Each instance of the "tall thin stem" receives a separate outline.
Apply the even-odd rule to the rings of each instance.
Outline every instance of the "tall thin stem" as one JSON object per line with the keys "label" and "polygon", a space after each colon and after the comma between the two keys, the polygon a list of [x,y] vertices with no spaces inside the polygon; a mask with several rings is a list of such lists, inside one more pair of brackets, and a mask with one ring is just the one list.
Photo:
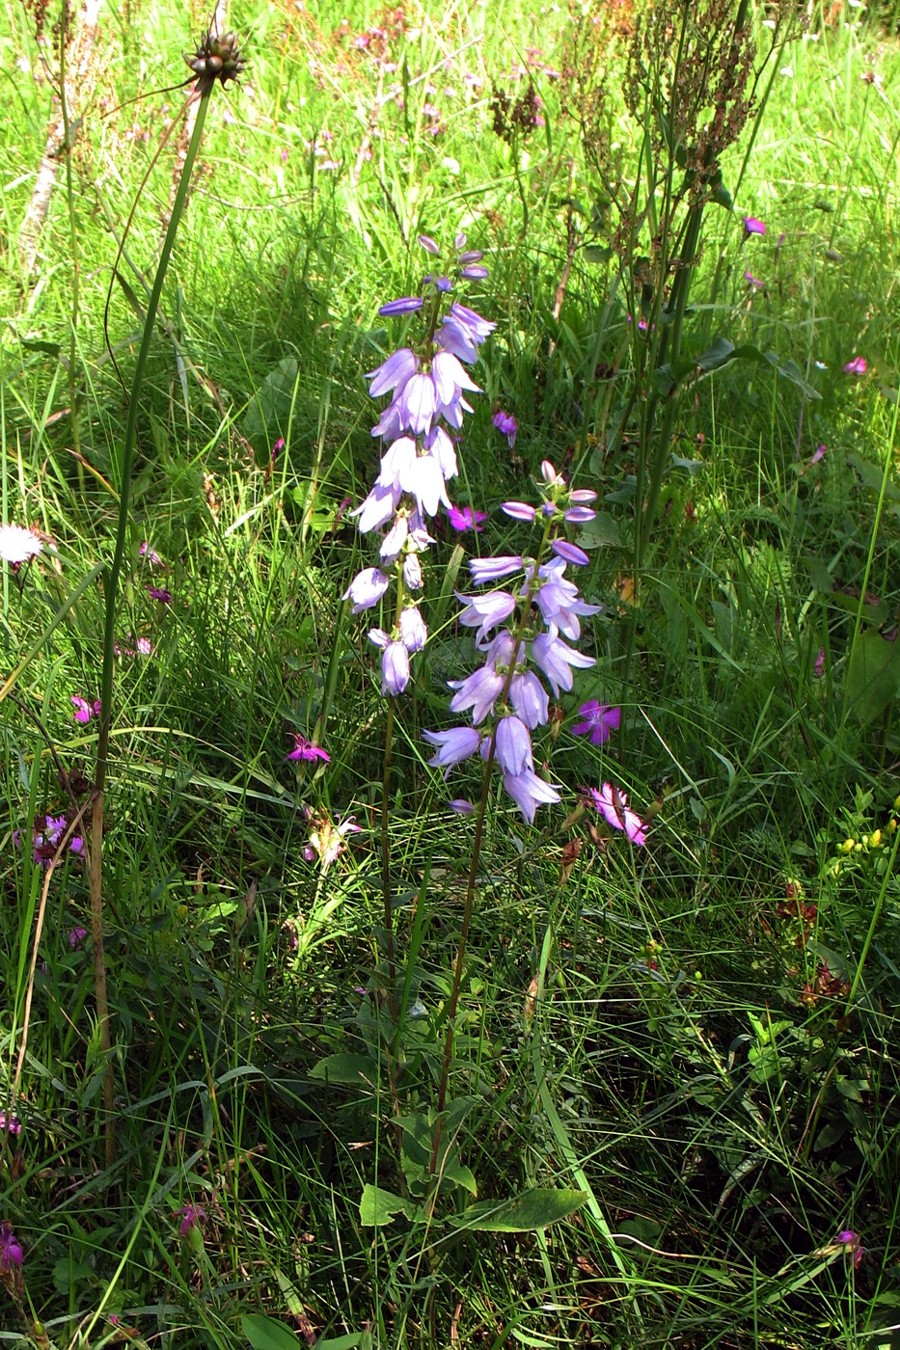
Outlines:
{"label": "tall thin stem", "polygon": [[111,1166],[115,1159],[114,1088],[107,979],[103,939],[102,858],[105,780],[107,773],[112,720],[113,674],[118,591],[124,558],[129,519],[131,487],[137,443],[137,429],[141,394],[161,295],[201,139],[212,83],[201,83],[198,110],[150,296],[130,392],[121,461],[117,531],[112,562],[103,579],[105,615],[100,715],[94,785],[96,795],[93,807],[89,861],[94,990],[101,1053],[106,1063],[102,1096],[106,1113],[106,1163]]}

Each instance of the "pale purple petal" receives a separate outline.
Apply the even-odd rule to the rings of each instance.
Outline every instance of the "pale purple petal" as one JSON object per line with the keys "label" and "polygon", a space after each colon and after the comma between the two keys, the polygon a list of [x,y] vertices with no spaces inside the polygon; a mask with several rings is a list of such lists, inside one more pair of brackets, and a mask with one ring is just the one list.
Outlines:
{"label": "pale purple petal", "polygon": [[511,501],[502,503],[501,508],[504,513],[512,518],[532,523],[538,513],[535,507],[525,503]]}
{"label": "pale purple petal", "polygon": [[583,566],[589,564],[590,558],[585,552],[573,543],[566,540],[557,538],[552,541],[551,548],[555,554],[570,563]]}
{"label": "pale purple petal", "polygon": [[375,606],[386,592],[390,583],[389,578],[378,568],[370,567],[357,574],[341,599],[352,601],[352,613],[357,614]]}
{"label": "pale purple petal", "polygon": [[428,763],[435,767],[448,768],[465,760],[478,751],[482,740],[482,733],[474,727],[458,727],[440,732],[423,731],[423,738],[430,744],[437,747],[437,752]]}
{"label": "pale purple petal", "polygon": [[516,716],[506,716],[498,722],[495,733],[496,760],[505,773],[519,776],[526,770],[533,769],[534,765],[530,735],[526,724]]}
{"label": "pale purple petal", "polygon": [[503,788],[511,796],[522,813],[527,824],[533,823],[537,806],[541,804],[551,804],[560,801],[559,794],[548,784],[542,780],[530,769],[519,775],[503,774]]}
{"label": "pale purple petal", "polygon": [[469,568],[474,581],[478,584],[496,580],[509,575],[522,569],[524,565],[524,558],[519,555],[501,555],[501,556],[476,559],[470,559]]}

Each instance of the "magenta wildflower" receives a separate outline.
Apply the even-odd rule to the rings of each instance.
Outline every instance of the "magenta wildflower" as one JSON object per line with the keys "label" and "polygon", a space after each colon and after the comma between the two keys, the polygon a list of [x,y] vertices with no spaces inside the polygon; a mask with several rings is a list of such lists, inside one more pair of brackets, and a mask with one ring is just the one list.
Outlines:
{"label": "magenta wildflower", "polygon": [[856,356],[843,366],[843,372],[848,374],[857,375],[862,375],[866,373],[867,369],[867,362],[865,357],[861,356]]}
{"label": "magenta wildflower", "polygon": [[68,938],[68,946],[73,950],[79,949],[87,936],[87,929],[82,926],[76,926],[69,931]]}
{"label": "magenta wildflower", "polygon": [[603,704],[593,699],[581,705],[578,711],[583,720],[573,725],[572,730],[573,735],[589,735],[593,745],[599,746],[605,743],[613,730],[618,730],[621,722],[621,708]]}
{"label": "magenta wildflower", "polygon": [[87,724],[93,716],[99,716],[102,711],[102,705],[99,699],[89,701],[79,696],[72,695],[70,700],[74,710],[73,715],[76,721],[82,724]]}
{"label": "magenta wildflower", "polygon": [[828,448],[826,444],[822,443],[819,443],[809,461],[808,466],[810,466],[819,462],[825,457]]}
{"label": "magenta wildflower", "polygon": [[764,236],[766,233],[766,225],[762,220],[751,216],[743,217],[743,223],[745,236],[755,235]]}
{"label": "magenta wildflower", "polygon": [[18,1117],[14,1114],[10,1114],[0,1109],[0,1133],[6,1133],[12,1136],[16,1136],[20,1134],[22,1130],[22,1124]]}
{"label": "magenta wildflower", "polygon": [[645,827],[638,814],[628,807],[626,794],[609,783],[604,783],[600,790],[591,788],[586,791],[590,802],[612,828],[623,831],[631,842],[638,846],[644,846],[646,839]]}
{"label": "magenta wildflower", "polygon": [[162,566],[162,560],[159,554],[150,547],[149,543],[145,540],[140,544],[139,552],[141,557],[145,557],[152,566]]}
{"label": "magenta wildflower", "polygon": [[168,589],[155,587],[147,585],[145,589],[150,596],[161,604],[167,605],[171,603],[172,599],[171,593]]}
{"label": "magenta wildflower", "polygon": [[287,759],[293,761],[310,761],[321,760],[328,763],[331,757],[325,750],[309,741],[306,737],[299,733],[292,733],[295,742],[293,750],[287,755]]}
{"label": "magenta wildflower", "polygon": [[815,679],[821,679],[824,675],[826,660],[826,656],[825,649],[821,647],[820,648],[815,659],[813,673]]}
{"label": "magenta wildflower", "polygon": [[175,1212],[176,1217],[180,1216],[179,1233],[181,1237],[188,1237],[192,1230],[200,1225],[206,1218],[206,1211],[199,1205],[188,1203]]}
{"label": "magenta wildflower", "polygon": [[483,529],[483,524],[488,518],[488,513],[477,510],[470,506],[459,508],[452,505],[448,512],[448,518],[452,528],[458,532],[463,532],[472,530],[479,534]]}
{"label": "magenta wildflower", "polygon": [[765,283],[761,280],[753,276],[749,271],[745,271],[744,276],[751,290],[763,290],[765,287]]}
{"label": "magenta wildflower", "polygon": [[835,1242],[844,1246],[846,1253],[851,1256],[854,1271],[858,1269],[864,1259],[865,1251],[861,1244],[861,1235],[853,1230],[842,1230],[836,1237]]}
{"label": "magenta wildflower", "polygon": [[284,437],[279,437],[274,443],[271,449],[271,454],[270,458],[272,463],[274,463],[285,447],[285,441]]}
{"label": "magenta wildflower", "polygon": [[7,1220],[0,1224],[0,1274],[8,1274],[16,1272],[23,1265],[23,1248],[13,1232],[12,1226]]}

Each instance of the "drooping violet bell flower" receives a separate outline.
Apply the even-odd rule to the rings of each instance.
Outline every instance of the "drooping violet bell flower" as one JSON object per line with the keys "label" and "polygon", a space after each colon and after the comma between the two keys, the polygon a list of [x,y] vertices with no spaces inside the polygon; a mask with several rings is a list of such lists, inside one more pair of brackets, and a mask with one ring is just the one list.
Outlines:
{"label": "drooping violet bell flower", "polygon": [[428,761],[430,765],[447,769],[463,761],[479,751],[482,740],[482,733],[475,727],[463,727],[452,728],[441,732],[424,731],[422,736],[428,743],[437,747],[435,755]]}
{"label": "drooping violet bell flower", "polygon": [[392,639],[382,629],[374,629],[369,632],[369,640],[382,649],[382,694],[396,697],[405,692],[410,676],[409,652],[403,642],[398,639]]}
{"label": "drooping violet bell flower", "polygon": [[390,584],[390,578],[378,568],[371,567],[359,572],[341,598],[352,602],[352,613],[357,614],[375,606],[386,592]]}
{"label": "drooping violet bell flower", "polygon": [[743,217],[743,225],[746,237],[753,235],[765,236],[766,232],[766,225],[761,219],[751,216]]}

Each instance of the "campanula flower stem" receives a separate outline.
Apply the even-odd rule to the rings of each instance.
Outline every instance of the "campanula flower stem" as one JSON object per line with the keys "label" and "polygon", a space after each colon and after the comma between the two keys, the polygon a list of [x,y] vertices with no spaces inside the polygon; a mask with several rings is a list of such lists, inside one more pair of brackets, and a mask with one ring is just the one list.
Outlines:
{"label": "campanula flower stem", "polygon": [[137,430],[141,396],[161,295],[202,136],[211,83],[201,89],[198,111],[153,283],[131,387],[121,456],[117,527],[113,559],[103,579],[105,615],[99,727],[94,783],[95,792],[88,866],[90,890],[95,1004],[99,1029],[100,1050],[105,1063],[103,1098],[106,1114],[105,1151],[107,1167],[115,1160],[115,1090],[111,1052],[110,1020],[103,938],[102,854],[104,819],[104,795],[113,712],[113,673],[118,593],[128,532],[131,489],[137,443]]}

